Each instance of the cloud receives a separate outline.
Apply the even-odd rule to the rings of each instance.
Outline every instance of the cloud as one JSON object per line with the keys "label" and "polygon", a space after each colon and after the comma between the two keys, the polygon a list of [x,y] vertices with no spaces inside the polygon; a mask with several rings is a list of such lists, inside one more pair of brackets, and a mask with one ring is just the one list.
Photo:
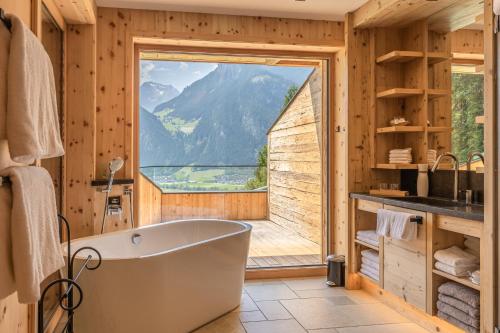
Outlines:
{"label": "cloud", "polygon": [[141,82],[144,82],[151,81],[151,72],[155,70],[155,64],[152,62],[148,62],[145,61],[141,62]]}
{"label": "cloud", "polygon": [[194,71],[193,74],[197,76],[201,76],[202,75],[201,71],[197,70],[198,71]]}
{"label": "cloud", "polygon": [[189,66],[186,62],[180,62],[179,67],[179,69],[183,70],[187,70]]}

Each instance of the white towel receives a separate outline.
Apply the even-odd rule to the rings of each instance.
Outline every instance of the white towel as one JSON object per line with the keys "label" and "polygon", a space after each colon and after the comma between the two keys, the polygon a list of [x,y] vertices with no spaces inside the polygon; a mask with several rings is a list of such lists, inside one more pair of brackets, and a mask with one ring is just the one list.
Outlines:
{"label": "white towel", "polygon": [[377,241],[371,240],[373,239],[366,238],[362,236],[357,236],[357,240],[364,242],[370,245],[378,247],[379,246],[379,242]]}
{"label": "white towel", "polygon": [[446,273],[459,277],[462,277],[469,276],[471,272],[475,271],[480,267],[476,264],[467,266],[451,266],[446,264],[439,261],[436,261],[435,266],[435,268]]}
{"label": "white towel", "polygon": [[369,267],[372,269],[377,271],[378,274],[379,269],[379,265],[378,263],[373,261],[367,257],[361,257],[362,265]]}
{"label": "white towel", "polygon": [[379,273],[376,271],[375,271],[369,267],[361,265],[360,272],[369,277],[377,281],[379,281]]}
{"label": "white towel", "polygon": [[379,261],[379,255],[377,251],[371,249],[367,249],[362,251],[361,252],[362,257],[364,257],[368,258],[373,261],[378,263]]}
{"label": "white towel", "polygon": [[53,69],[50,59],[39,39],[24,24],[20,19],[13,15],[9,15],[12,25],[11,31],[10,50],[7,73],[7,98],[6,135],[9,145],[10,153],[14,161],[20,163],[31,163],[36,159],[49,158],[63,155],[64,151],[60,136],[57,102]]}
{"label": "white towel", "polygon": [[466,247],[465,251],[474,255],[479,258],[480,256],[480,240],[477,238],[469,236],[465,236],[466,240],[465,238],[464,246]]}
{"label": "white towel", "polygon": [[379,244],[379,236],[377,235],[375,230],[361,230],[357,232],[356,237],[359,240],[367,243],[371,245],[378,246]]}
{"label": "white towel", "polygon": [[472,280],[470,281],[477,285],[480,285],[480,272],[478,269],[470,274],[470,278],[468,279]]}
{"label": "white towel", "polygon": [[390,235],[393,239],[409,241],[413,240],[417,238],[417,233],[418,227],[417,223],[411,221],[411,218],[415,216],[409,213],[401,212],[392,212],[393,216],[392,221],[390,225]]}
{"label": "white towel", "polygon": [[377,210],[377,223],[376,232],[379,236],[383,236],[386,237],[390,236],[390,230],[391,216],[391,211],[383,209],[381,209],[381,208]]}
{"label": "white towel", "polygon": [[15,281],[15,285],[20,303],[34,303],[40,298],[40,283],[50,275],[65,265],[62,249],[59,243],[57,213],[55,193],[51,177],[45,168],[38,167],[13,167],[1,171],[0,176],[9,176],[11,181],[12,203],[10,218],[11,224],[12,260]]}
{"label": "white towel", "polygon": [[390,150],[390,153],[405,153],[410,152],[411,154],[412,148],[405,148],[403,149],[394,149]]}
{"label": "white towel", "polygon": [[479,264],[479,258],[463,250],[457,246],[453,246],[446,249],[435,251],[434,258],[438,261],[450,266],[458,267],[461,266],[468,266],[475,265]]}

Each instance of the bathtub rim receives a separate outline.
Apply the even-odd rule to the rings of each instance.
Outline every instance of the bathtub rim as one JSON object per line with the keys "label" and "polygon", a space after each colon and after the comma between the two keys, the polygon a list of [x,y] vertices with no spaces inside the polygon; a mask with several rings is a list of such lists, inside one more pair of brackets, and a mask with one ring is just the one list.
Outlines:
{"label": "bathtub rim", "polygon": [[[160,222],[155,224],[147,225],[136,228],[127,229],[89,236],[73,239],[71,241],[71,249],[73,253],[80,248],[88,245],[84,243],[80,246],[75,246],[79,243],[94,239],[103,237],[129,233],[138,232],[145,229],[154,228],[164,224],[172,224],[192,222],[201,222],[205,221],[214,222],[222,222],[242,225],[243,229],[238,231],[211,238],[201,241],[181,246],[171,249],[141,256],[131,257],[125,257],[111,258],[102,256],[101,261],[136,260],[151,258],[173,253],[189,248],[193,248],[214,241],[231,237],[251,231],[253,229],[252,225],[245,222],[232,220],[220,219],[213,218],[209,219],[203,219],[197,218],[195,219],[184,219]],[[64,258],[67,258],[67,241],[61,244],[63,251]],[[75,256],[75,260],[83,260],[87,258],[86,254],[80,253]],[[92,258],[91,261],[97,260],[97,258]]]}

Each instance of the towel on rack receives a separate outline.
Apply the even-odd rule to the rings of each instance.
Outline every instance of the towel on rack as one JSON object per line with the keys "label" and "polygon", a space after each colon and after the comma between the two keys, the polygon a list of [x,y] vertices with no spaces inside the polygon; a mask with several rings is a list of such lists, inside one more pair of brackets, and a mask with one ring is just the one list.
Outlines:
{"label": "towel on rack", "polygon": [[393,210],[379,209],[377,211],[377,234],[381,236],[387,237],[391,237],[398,240],[414,240],[417,236],[417,224],[411,221],[411,218],[415,216],[409,213],[392,211]]}
{"label": "towel on rack", "polygon": [[459,277],[465,277],[469,276],[471,272],[473,272],[477,270],[479,266],[475,264],[469,265],[471,266],[466,265],[458,266],[451,266],[446,264],[439,261],[436,261],[435,266],[435,268],[443,272]]}
{"label": "towel on rack", "polygon": [[480,317],[480,309],[476,308],[474,308],[458,299],[439,293],[438,294],[438,299],[442,302],[454,307],[466,313],[473,318],[479,319]]}
{"label": "towel on rack", "polygon": [[470,333],[479,333],[479,329],[477,329],[462,322],[447,314],[443,312],[438,310],[437,315],[440,318],[464,330],[465,332]]}
{"label": "towel on rack", "polygon": [[390,228],[391,220],[392,216],[391,211],[380,208],[380,209],[377,210],[377,222],[376,231],[377,235],[386,237],[390,236]]}
{"label": "towel on rack", "polygon": [[453,246],[446,249],[435,251],[434,258],[440,262],[450,266],[468,266],[475,265],[479,264],[479,260],[476,256],[469,253],[463,250],[457,246]]}
{"label": "towel on rack", "polygon": [[59,241],[56,200],[54,188],[50,174],[43,167],[29,167],[12,167],[1,171],[0,176],[9,176],[11,181],[12,205],[10,218],[11,224],[12,260],[16,289],[18,293],[19,303],[34,303],[40,298],[40,283],[51,274],[63,267],[65,263],[62,250]]}
{"label": "towel on rack", "polygon": [[10,234],[11,236],[11,220],[10,216],[12,204],[12,199],[10,186],[0,186],[0,265],[2,272],[0,275],[0,300],[15,292],[15,283],[12,259],[12,244]]}
{"label": "towel on rack", "polygon": [[20,163],[31,163],[36,159],[49,158],[63,155],[64,151],[60,135],[56,93],[54,76],[51,61],[43,46],[38,39],[20,19],[13,15],[8,15],[12,23],[7,75],[7,101],[6,124],[6,135],[9,145],[10,153],[14,161]]}
{"label": "towel on rack", "polygon": [[438,287],[438,292],[445,295],[458,299],[472,307],[479,309],[480,305],[480,298],[479,291],[473,289],[460,284],[455,282],[450,281],[442,284]]}

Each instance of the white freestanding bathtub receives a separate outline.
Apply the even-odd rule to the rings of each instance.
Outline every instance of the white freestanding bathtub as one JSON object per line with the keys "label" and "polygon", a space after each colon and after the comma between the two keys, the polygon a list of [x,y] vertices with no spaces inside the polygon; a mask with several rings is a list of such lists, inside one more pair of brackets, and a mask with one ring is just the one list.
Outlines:
{"label": "white freestanding bathtub", "polygon": [[[140,332],[157,333],[180,333],[189,332],[236,308],[240,303],[250,239],[251,226],[244,223],[220,220],[185,220],[148,226],[135,229],[79,239],[72,242],[72,253],[84,246],[90,246],[99,250],[102,256],[102,265],[96,270],[83,272],[78,282],[82,288],[84,295],[83,302],[75,314],[75,333],[136,333]],[[74,269],[76,273],[82,264],[82,260],[76,259]],[[84,249],[77,258],[86,258],[89,253]],[[75,301],[79,297],[75,291]],[[134,237],[136,245],[131,241]]]}

